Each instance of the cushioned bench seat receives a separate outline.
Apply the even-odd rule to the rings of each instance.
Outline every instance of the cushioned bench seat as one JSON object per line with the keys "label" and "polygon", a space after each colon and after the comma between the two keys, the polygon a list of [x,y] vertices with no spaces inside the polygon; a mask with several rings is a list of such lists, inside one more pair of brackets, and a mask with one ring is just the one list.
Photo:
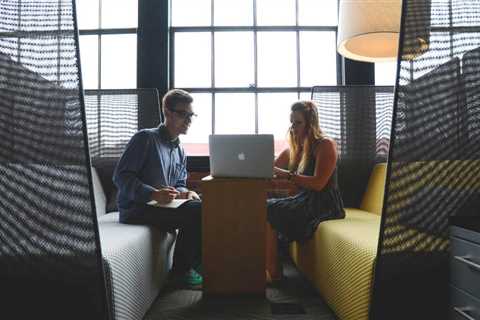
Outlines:
{"label": "cushioned bench seat", "polygon": [[321,223],[315,232],[314,237],[304,244],[293,243],[290,247],[290,253],[296,265],[319,291],[340,320],[368,320],[368,315],[372,285],[372,277],[377,250],[386,171],[386,164],[378,164],[373,170],[365,193],[362,200],[361,209],[350,208],[346,209],[346,219],[326,221]]}
{"label": "cushioned bench seat", "polygon": [[109,282],[112,292],[114,314],[116,319],[141,319],[157,296],[162,286],[170,268],[171,261],[170,250],[175,238],[170,234],[156,230],[152,227],[120,224],[118,220],[118,212],[114,212],[99,217],[99,229],[102,252],[110,278]]}
{"label": "cushioned bench seat", "polygon": [[376,255],[380,225],[380,216],[356,209],[347,209],[345,219],[321,222],[312,240],[301,246],[295,243],[291,248],[291,254],[296,264],[319,291],[340,319],[367,319],[372,280],[373,265]]}
{"label": "cushioned bench seat", "polygon": [[172,234],[160,231],[156,228],[143,225],[129,225],[119,223],[119,212],[105,213],[106,207],[106,197],[101,182],[95,169],[92,167],[92,172],[100,240],[103,259],[107,275],[106,279],[108,285],[115,320],[141,320],[157,296],[164,283],[172,264],[172,256],[175,237]]}

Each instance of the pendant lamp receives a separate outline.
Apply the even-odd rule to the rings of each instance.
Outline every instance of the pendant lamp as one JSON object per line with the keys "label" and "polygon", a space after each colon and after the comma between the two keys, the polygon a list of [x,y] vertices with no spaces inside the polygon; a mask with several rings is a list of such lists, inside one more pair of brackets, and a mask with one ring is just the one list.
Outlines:
{"label": "pendant lamp", "polygon": [[[368,62],[381,62],[393,60],[397,59],[402,6],[402,0],[340,0],[339,13],[337,50],[340,54],[349,59]],[[428,1],[424,0],[406,0],[422,12],[422,24],[417,27],[412,38],[409,32],[409,37],[404,40],[403,53],[403,57],[410,60],[424,53],[428,48],[428,38],[429,34],[424,25],[425,19],[429,21],[429,8]],[[424,18],[428,15],[428,19]]]}

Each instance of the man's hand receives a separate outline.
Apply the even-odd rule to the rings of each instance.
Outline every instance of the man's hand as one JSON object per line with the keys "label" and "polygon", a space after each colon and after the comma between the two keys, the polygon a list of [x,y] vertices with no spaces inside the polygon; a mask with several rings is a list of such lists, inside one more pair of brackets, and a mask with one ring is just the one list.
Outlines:
{"label": "man's hand", "polygon": [[194,191],[188,190],[190,191],[185,192],[181,192],[177,198],[184,199],[189,199],[200,200],[200,198],[198,194]]}
{"label": "man's hand", "polygon": [[165,187],[160,189],[153,192],[151,196],[152,200],[156,200],[159,204],[165,204],[169,203],[174,199],[180,194],[175,188],[171,187]]}

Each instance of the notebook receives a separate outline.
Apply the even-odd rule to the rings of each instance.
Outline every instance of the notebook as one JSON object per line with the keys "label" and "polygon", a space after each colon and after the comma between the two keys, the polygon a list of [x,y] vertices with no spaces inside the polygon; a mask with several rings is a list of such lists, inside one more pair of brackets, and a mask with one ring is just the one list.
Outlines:
{"label": "notebook", "polygon": [[229,177],[252,178],[273,178],[274,142],[273,135],[269,134],[257,134],[253,135],[244,134],[240,135],[209,135],[210,166],[210,174],[214,177]]}
{"label": "notebook", "polygon": [[183,204],[184,203],[191,200],[192,199],[173,199],[172,201],[166,204],[159,204],[156,200],[152,200],[146,203],[149,205],[157,207],[166,208],[177,208]]}

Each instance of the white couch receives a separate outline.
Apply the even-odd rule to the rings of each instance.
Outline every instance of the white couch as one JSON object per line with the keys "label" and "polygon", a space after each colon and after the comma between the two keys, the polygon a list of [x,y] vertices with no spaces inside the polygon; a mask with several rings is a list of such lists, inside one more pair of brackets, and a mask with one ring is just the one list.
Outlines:
{"label": "white couch", "polygon": [[157,296],[171,267],[174,242],[174,237],[171,233],[161,232],[153,227],[136,225],[128,225],[119,223],[119,212],[106,213],[106,196],[96,169],[92,167],[92,175],[100,238],[100,242],[114,319],[119,320],[141,320]]}

